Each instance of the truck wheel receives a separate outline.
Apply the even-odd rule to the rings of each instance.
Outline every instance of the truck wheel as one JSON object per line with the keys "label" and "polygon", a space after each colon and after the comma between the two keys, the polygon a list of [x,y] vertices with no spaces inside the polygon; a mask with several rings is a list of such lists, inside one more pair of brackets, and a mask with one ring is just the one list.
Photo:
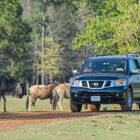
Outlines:
{"label": "truck wheel", "polygon": [[90,110],[93,111],[99,111],[100,109],[100,104],[96,105],[94,104],[89,104]]}
{"label": "truck wheel", "polygon": [[136,109],[139,110],[140,110],[140,104],[136,104]]}
{"label": "truck wheel", "polygon": [[124,101],[126,103],[122,104],[121,103],[121,107],[122,111],[131,111],[132,110],[133,98],[133,93],[131,88],[128,88],[126,93]]}
{"label": "truck wheel", "polygon": [[71,104],[70,102],[70,108],[72,112],[80,112],[82,108],[82,105]]}

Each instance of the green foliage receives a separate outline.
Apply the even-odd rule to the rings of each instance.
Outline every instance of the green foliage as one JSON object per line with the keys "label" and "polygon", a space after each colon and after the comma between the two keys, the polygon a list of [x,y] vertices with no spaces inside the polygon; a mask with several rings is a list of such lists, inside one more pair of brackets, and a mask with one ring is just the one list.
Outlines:
{"label": "green foliage", "polygon": [[[7,0],[0,0],[0,47],[3,52],[0,56],[1,59],[7,62],[5,66],[0,62],[1,68],[6,69],[5,71],[13,74],[14,75],[33,76],[39,79],[40,73],[40,69],[38,72],[38,67],[42,60],[39,55],[44,55],[45,62],[44,71],[47,77],[59,77],[64,80],[68,76],[70,76],[73,69],[79,69],[84,61],[95,53],[106,54],[116,54],[135,53],[139,53],[140,39],[140,6],[138,3],[139,0],[69,0],[20,0],[23,7],[23,11],[22,9],[18,1],[19,0],[13,0],[10,2]],[[32,29],[30,48],[28,43],[30,40],[29,32],[30,28],[28,24],[30,24],[33,30]],[[72,45],[74,45],[74,49],[78,49],[78,51],[73,51]],[[44,37],[47,41],[43,48],[44,41]],[[59,55],[61,60],[56,56],[57,52]],[[28,22],[23,22],[22,18]],[[22,11],[25,13],[22,16]],[[17,63],[16,60],[20,60]],[[62,60],[63,66],[61,63]],[[63,48],[62,50],[59,48]]]}
{"label": "green foliage", "polygon": [[[61,76],[69,75],[70,72],[71,74],[72,69],[72,65],[73,53],[77,53],[72,51],[72,41],[74,37],[77,30],[74,22],[73,14],[74,8],[68,6],[66,1],[64,1],[60,4],[56,5],[56,3],[51,3],[50,5],[46,5],[44,2],[44,6],[47,10],[44,11],[45,19],[44,24],[42,21],[42,10],[44,10],[39,7],[41,6],[42,8],[43,4],[43,1],[36,1],[36,4],[34,3],[36,5],[40,4],[38,5],[41,5],[37,7],[32,14],[30,19],[30,24],[32,25],[33,29],[32,37],[33,41],[32,46],[35,47],[35,43],[37,46],[37,50],[36,55],[39,55],[39,52],[41,52],[41,45],[42,25],[45,29],[45,38],[52,38],[54,44],[61,46],[62,50],[61,49],[61,54],[60,58],[63,59],[63,65],[59,64],[58,63],[59,67],[59,71],[57,70],[58,68],[56,68],[53,70],[54,72],[52,73],[52,70],[48,69],[44,66],[43,65],[44,69],[46,75],[51,73],[52,77],[58,76],[62,75]],[[44,55],[48,55],[46,49],[48,48],[48,44],[44,46],[45,50]],[[51,64],[49,59],[49,63],[46,65],[51,65],[48,67],[53,67],[53,64]],[[55,45],[51,48],[57,50],[57,47],[55,49]],[[39,63],[41,63],[41,60],[38,56]],[[54,63],[58,62],[59,63],[56,58],[56,62]],[[41,68],[41,65],[38,67]],[[41,74],[41,71],[38,73]],[[43,54],[41,53],[40,53],[41,55]],[[49,50],[50,52],[50,47]]]}
{"label": "green foliage", "polygon": [[[11,64],[11,66],[6,70],[4,71],[9,71],[9,73],[13,76],[17,77],[16,74],[21,77],[23,72],[22,68],[23,66],[23,61],[26,61],[28,53],[30,50],[29,44],[30,40],[30,35],[31,29],[28,24],[24,21],[23,22],[21,17],[22,15],[22,8],[19,3],[18,0],[10,0],[12,1],[6,0],[2,1],[2,0],[0,2],[0,47],[1,51],[5,56]],[[8,70],[11,68],[13,70]]]}
{"label": "green foliage", "polygon": [[53,37],[55,37],[54,40],[63,48],[63,52],[61,56],[63,60],[63,65],[61,67],[62,74],[60,75],[63,77],[70,75],[72,71],[73,67],[75,64],[77,60],[76,56],[77,54],[77,52],[74,52],[71,46],[72,46],[72,41],[75,36],[77,29],[75,21],[75,13],[73,13],[74,7],[73,8],[68,6],[69,5],[63,4],[59,10],[57,8],[56,14],[54,14],[54,18],[51,21],[52,24],[51,27],[53,30]]}
{"label": "green foliage", "polygon": [[101,1],[96,1],[94,6],[93,9],[96,13],[94,17],[89,18],[88,22],[84,32],[80,32],[82,33],[77,37],[73,41],[75,45],[74,48],[77,49],[82,46],[89,45],[89,44],[96,45],[96,49],[100,50],[99,53],[102,54],[115,54],[132,53],[136,53],[140,44],[139,38],[140,30],[140,23],[139,19],[140,13],[140,8],[138,2],[139,1],[133,0],[107,0],[103,0],[100,6],[99,3]]}
{"label": "green foliage", "polygon": [[[127,3],[122,1],[122,2],[118,4],[118,8],[123,14],[124,15],[117,17],[120,19],[116,19],[115,26],[116,30],[115,31],[115,35],[113,41],[113,43],[118,43],[118,48],[120,53],[140,53],[139,49],[140,43],[140,35],[139,37],[140,31],[140,6],[137,2],[136,0],[132,0],[131,2]],[[125,7],[123,6],[124,4],[125,6]]]}
{"label": "green foliage", "polygon": [[[45,47],[46,45],[45,49],[44,62],[44,66],[45,74],[50,76],[52,79],[53,77],[54,76],[61,73],[60,68],[62,64],[62,61],[61,54],[63,50],[63,49],[50,38],[47,38],[46,36],[45,41]],[[41,72],[41,66],[42,68],[41,64],[39,65],[40,69],[40,74]]]}

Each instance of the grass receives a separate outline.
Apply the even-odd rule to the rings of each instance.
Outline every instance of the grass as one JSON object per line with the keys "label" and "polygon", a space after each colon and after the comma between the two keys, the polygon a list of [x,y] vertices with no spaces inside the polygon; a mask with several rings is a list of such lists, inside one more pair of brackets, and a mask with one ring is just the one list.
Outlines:
{"label": "grass", "polygon": [[[10,112],[25,112],[26,110],[26,96],[23,97],[23,99],[13,98],[10,96],[8,96],[6,97],[7,101],[7,111]],[[43,100],[38,99],[36,103],[36,109],[34,110],[33,108],[32,111],[49,111],[51,110],[50,107],[50,101],[49,99]],[[69,104],[68,100],[64,100],[63,104],[64,108],[63,108],[65,112],[67,110],[68,112],[69,108]],[[0,107],[2,113],[3,110],[3,101],[1,98]],[[58,110],[60,110],[58,106],[57,109]]]}
{"label": "grass", "polygon": [[4,132],[0,133],[0,140],[51,140],[61,140],[59,139],[66,140],[72,140],[70,139],[77,140],[110,140],[108,139],[117,140],[139,140],[140,136],[140,113],[138,112],[134,112],[129,113],[109,114],[99,116],[91,117],[87,119],[81,119],[66,121],[47,124],[39,124],[33,125],[23,126],[15,130],[7,132]]}
{"label": "grass", "polygon": [[[10,96],[8,96],[6,97],[7,101],[7,111],[10,112],[25,112],[26,110],[26,96],[23,97],[23,99],[13,98]],[[38,99],[36,103],[36,110],[35,110],[32,108],[33,111],[51,111],[50,106],[50,101],[49,99],[43,100]],[[100,111],[101,109],[102,111],[104,107],[107,107],[108,110],[120,110],[120,106],[118,105],[101,105]],[[70,111],[69,105],[69,101],[68,99],[64,99],[63,104],[63,110],[66,111]],[[1,113],[3,110],[3,101],[1,98],[0,107]],[[133,108],[134,111],[136,107],[134,103]],[[57,105],[57,110],[60,111],[60,109]],[[84,108],[84,106],[82,110],[85,111],[87,111]],[[89,112],[89,109],[88,110]]]}
{"label": "grass", "polygon": [[[0,132],[0,140],[110,140],[108,139],[115,140],[139,140],[140,138],[140,112],[119,112],[117,113],[110,113],[102,114],[97,116],[89,117],[85,119],[75,119],[71,120],[52,123],[46,124],[41,124],[27,125],[17,128],[17,129],[5,132]],[[26,98],[22,99],[14,99],[8,96],[7,101],[7,110],[11,112],[21,112],[25,111],[25,106]],[[49,100],[39,101],[38,99],[36,110],[39,111],[45,111],[50,110],[49,107]],[[64,110],[69,110],[69,104],[68,100],[64,100]],[[107,108],[110,109],[115,109],[119,110],[121,108],[118,106],[114,106],[108,105]],[[103,109],[104,105],[100,108]]]}

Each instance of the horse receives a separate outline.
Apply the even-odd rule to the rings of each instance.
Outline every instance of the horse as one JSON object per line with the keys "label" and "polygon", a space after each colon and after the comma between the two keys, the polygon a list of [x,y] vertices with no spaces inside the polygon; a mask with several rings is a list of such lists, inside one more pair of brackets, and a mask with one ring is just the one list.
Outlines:
{"label": "horse", "polygon": [[8,92],[12,93],[12,97],[15,97],[13,96],[20,98],[22,98],[25,92],[24,88],[24,84],[23,83],[16,80],[11,77],[7,74],[3,73],[0,73],[0,100],[2,96],[3,100],[4,100],[4,112],[7,112],[6,105],[6,100],[5,96],[6,92]]}
{"label": "horse", "polygon": [[[26,109],[27,111],[29,107],[29,111],[31,111],[31,106],[34,106],[35,109],[36,100],[39,98],[41,100],[48,99],[49,97],[50,101],[51,109],[52,107],[53,93],[53,91],[56,86],[54,83],[52,83],[48,85],[33,85],[33,86],[29,88],[29,94],[27,97],[26,104]],[[29,102],[29,96],[30,94],[31,98],[30,103]]]}
{"label": "horse", "polygon": [[63,98],[69,99],[70,97],[70,83],[63,83],[65,84],[61,84],[55,87],[54,91],[52,92],[54,92],[53,96],[54,94],[53,106],[53,110],[56,110],[57,102],[59,102],[59,107],[61,111],[63,110],[62,106]]}

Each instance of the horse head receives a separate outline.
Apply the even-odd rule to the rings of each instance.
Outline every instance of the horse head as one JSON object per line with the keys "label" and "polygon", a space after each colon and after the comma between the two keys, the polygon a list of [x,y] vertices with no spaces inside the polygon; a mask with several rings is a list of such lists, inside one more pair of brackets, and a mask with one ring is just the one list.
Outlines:
{"label": "horse head", "polygon": [[16,82],[16,84],[13,94],[13,96],[20,98],[22,98],[25,94],[25,87],[23,82],[21,80],[20,82]]}

